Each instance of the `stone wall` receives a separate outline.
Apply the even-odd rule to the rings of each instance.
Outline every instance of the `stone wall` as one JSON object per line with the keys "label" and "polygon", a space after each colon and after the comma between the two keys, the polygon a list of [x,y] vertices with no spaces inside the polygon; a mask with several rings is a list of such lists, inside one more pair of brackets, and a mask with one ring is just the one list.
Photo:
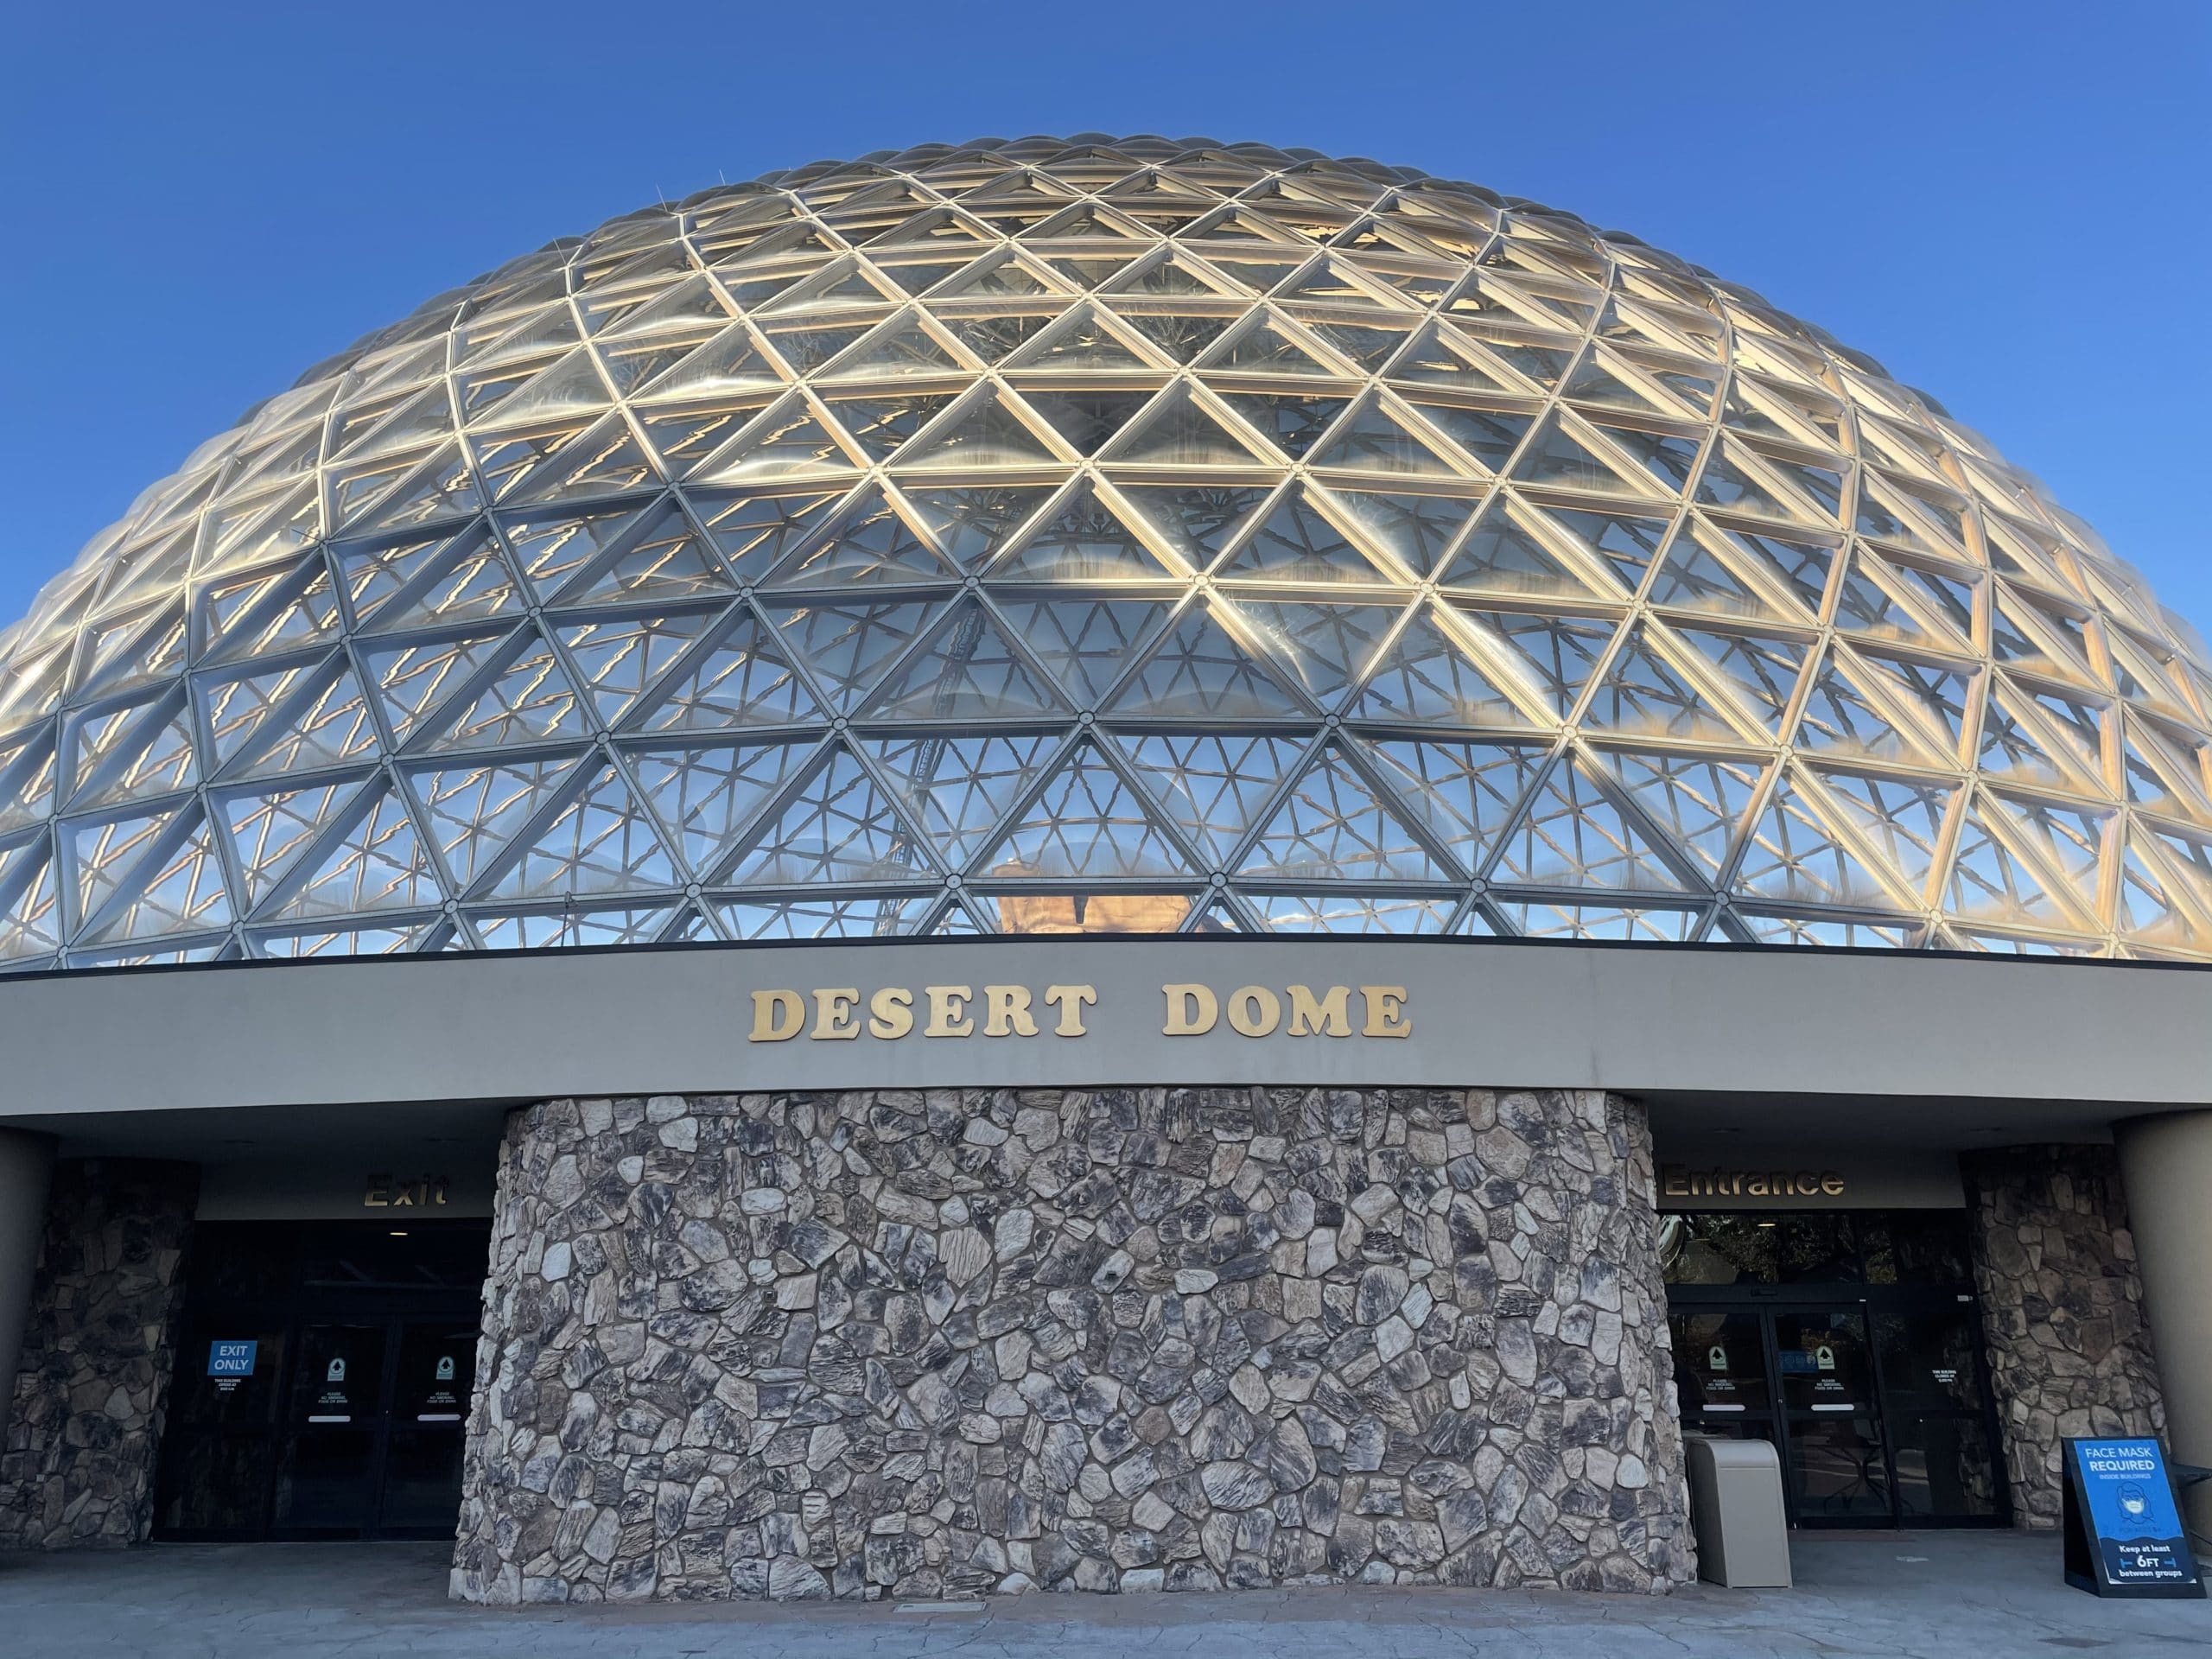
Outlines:
{"label": "stone wall", "polygon": [[2108,1145],[2023,1146],[1963,1154],[1979,1289],[2017,1522],[2030,1528],[2055,1528],[2062,1515],[2062,1439],[2086,1434],[2164,1434],[2164,1410],[2116,1158]]}
{"label": "stone wall", "polygon": [[198,1194],[195,1166],[134,1160],[70,1160],[56,1166],[4,1450],[0,1452],[0,1548],[125,1546],[144,1540],[150,1519],[155,1471],[172,1367],[175,1320],[181,1298],[181,1265]]}
{"label": "stone wall", "polygon": [[453,1592],[474,1600],[944,1595],[1039,1589],[1205,1589],[1325,1580],[1667,1590],[1693,1571],[1643,1112],[1599,1093],[1160,1088],[1027,1092],[969,1090],[550,1101],[515,1114],[505,1141]]}

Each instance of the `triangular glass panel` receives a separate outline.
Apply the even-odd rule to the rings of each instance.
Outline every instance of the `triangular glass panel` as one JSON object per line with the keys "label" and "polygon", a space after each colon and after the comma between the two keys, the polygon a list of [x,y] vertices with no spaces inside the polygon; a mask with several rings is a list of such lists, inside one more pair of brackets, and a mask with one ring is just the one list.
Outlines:
{"label": "triangular glass panel", "polygon": [[341,653],[321,663],[203,690],[210,732],[229,776],[259,776],[307,772],[352,761],[378,751],[384,743],[369,701]]}
{"label": "triangular glass panel", "polygon": [[855,463],[840,442],[799,397],[786,399],[699,468],[694,478],[703,484],[738,485],[801,475],[855,470]]}
{"label": "triangular glass panel", "polygon": [[499,402],[497,412],[500,424],[508,425],[596,411],[611,403],[613,396],[588,348],[578,346]]}
{"label": "triangular glass panel", "polygon": [[1077,454],[1087,456],[1096,454],[1123,430],[1136,412],[1151,399],[1154,389],[1055,389],[1029,385],[1021,394],[1030,408],[1046,419]]}
{"label": "triangular glass panel", "polygon": [[631,394],[648,401],[714,397],[730,392],[781,388],[784,374],[762,349],[754,335],[744,324],[732,324]]}
{"label": "triangular glass panel", "polygon": [[1170,836],[1152,818],[1143,793],[1126,780],[1094,742],[1084,742],[1069,753],[982,864],[993,875],[1090,879],[1150,876],[1192,877],[1195,873]]}
{"label": "triangular glass panel", "polygon": [[44,727],[16,735],[0,744],[0,833],[9,833],[43,820],[50,814],[57,788],[56,752],[51,727]]}
{"label": "triangular glass panel", "polygon": [[1560,527],[1584,548],[1601,560],[1630,594],[1637,591],[1668,536],[1669,520],[1598,510],[1554,508],[1540,512],[1522,507],[1531,519]]}
{"label": "triangular glass panel", "polygon": [[1122,340],[1096,305],[1087,301],[1074,307],[1054,324],[1007,358],[1002,365],[1007,370],[1105,372],[1151,371],[1156,366]]}
{"label": "triangular glass panel", "polygon": [[778,324],[771,321],[764,325],[763,334],[768,346],[797,377],[808,377],[857,344],[877,324],[874,318],[848,321],[795,320]]}
{"label": "triangular glass panel", "polygon": [[1967,807],[1948,878],[1942,887],[1942,906],[1947,912],[1969,920],[2015,925],[2064,925],[2076,920],[2045,887],[2041,879],[1986,823],[1986,804],[1977,800]]}
{"label": "triangular glass panel", "polygon": [[929,836],[947,868],[963,870],[980,852],[993,832],[1057,753],[1062,741],[1059,734],[941,734],[875,739],[865,747],[899,791],[912,820]]}
{"label": "triangular glass panel", "polygon": [[665,889],[681,882],[650,815],[639,807],[620,771],[604,765],[582,791],[571,797],[491,889],[493,897],[532,899]]}
{"label": "triangular glass panel", "polygon": [[504,849],[519,834],[573,772],[578,760],[574,754],[514,761],[495,766],[463,766],[416,770],[410,775],[411,787],[424,812],[423,818],[460,891],[464,891],[498,861]]}
{"label": "triangular glass panel", "polygon": [[1540,705],[1548,704],[1562,720],[1573,706],[1614,635],[1616,626],[1609,620],[1480,609],[1458,604],[1452,607],[1463,622],[1472,627],[1503,665],[1510,666]]}
{"label": "triangular glass panel", "polygon": [[1700,652],[1704,658],[1724,676],[1740,703],[1770,734],[1777,732],[1792,698],[1811,646],[1808,642],[1710,631],[1678,626],[1673,632]]}
{"label": "triangular glass panel", "polygon": [[1314,321],[1310,325],[1314,334],[1363,375],[1373,373],[1404,347],[1412,331],[1408,324]]}
{"label": "triangular glass panel", "polygon": [[1338,379],[1348,378],[1350,371],[1317,357],[1289,324],[1263,311],[1258,311],[1217,342],[1198,361],[1202,370],[1224,373],[1285,375]]}
{"label": "triangular glass panel", "polygon": [[1732,892],[1768,900],[1858,907],[1894,908],[1899,902],[1826,823],[1818,803],[1795,788],[1791,772],[1785,770],[1745,845],[1731,888]]}
{"label": "triangular glass panel", "polygon": [[221,798],[216,807],[219,820],[230,836],[248,907],[259,904],[323,830],[345,812],[365,781],[357,776],[330,783],[230,794]]}
{"label": "triangular glass panel", "polygon": [[[935,897],[932,893],[887,893],[857,899],[822,898],[758,902],[728,902],[715,906],[732,936],[741,940],[900,938],[915,936]],[[975,932],[971,921],[964,927],[938,926],[937,933]],[[950,914],[966,918],[957,907]]]}
{"label": "triangular glass panel", "polygon": [[1233,607],[1251,633],[1262,640],[1313,700],[1324,708],[1332,706],[1374,660],[1382,639],[1392,631],[1404,610],[1400,604],[1328,604],[1298,601],[1266,601],[1238,595]]}
{"label": "triangular glass panel", "polygon": [[1441,496],[1339,488],[1331,491],[1330,499],[1340,505],[1376,544],[1395,557],[1418,578],[1433,577],[1459,533],[1480,505],[1480,497]]}
{"label": "triangular glass panel", "polygon": [[366,804],[344,832],[291,887],[290,895],[269,912],[271,918],[423,908],[438,905],[445,898],[430,857],[399,794],[387,786],[372,786]]}
{"label": "triangular glass panel", "polygon": [[842,354],[815,377],[818,382],[844,383],[964,375],[965,367],[923,327],[918,314],[911,309],[902,313]]}
{"label": "triangular glass panel", "polygon": [[1393,579],[1360,550],[1319,507],[1312,486],[1294,486],[1283,494],[1238,550],[1213,572],[1217,579],[1263,581],[1272,584],[1385,584]]}
{"label": "triangular glass panel", "polygon": [[1726,864],[1739,829],[1764,779],[1762,761],[1692,755],[1605,751],[1599,756],[1640,809],[1694,859],[1704,880],[1715,880]]}
{"label": "triangular glass panel", "polygon": [[423,644],[401,644],[360,651],[361,662],[375,684],[397,740],[404,741],[486,665],[508,638],[504,632]]}
{"label": "triangular glass panel", "polygon": [[1722,444],[1713,445],[1696,487],[1694,499],[1700,505],[1735,512],[1815,524],[1830,522],[1803,504],[1786,502],[1778,487],[1755,474],[1732,457]]}
{"label": "triangular glass panel", "polygon": [[1696,688],[1668,662],[1658,643],[1662,635],[1657,623],[1640,622],[1631,626],[1584,709],[1580,721],[1585,729],[1614,735],[1729,741],[1738,740],[1739,734]]}
{"label": "triangular glass panel", "polygon": [[1496,908],[1518,937],[1586,941],[1595,940],[1681,943],[1695,938],[1704,919],[1702,911],[1685,908],[1533,903],[1499,902]]}
{"label": "triangular glass panel", "polygon": [[1524,395],[1529,389],[1483,351],[1446,325],[1433,321],[1425,326],[1414,340],[1389,366],[1385,375],[1393,382],[1423,387],[1439,387],[1486,395]]}
{"label": "triangular glass panel", "polygon": [[1292,460],[1302,458],[1350,403],[1349,396],[1330,397],[1291,393],[1225,392],[1223,400]]}
{"label": "triangular glass panel", "polygon": [[21,963],[53,952],[62,944],[60,912],[54,861],[45,836],[14,849],[0,870],[0,962]]}
{"label": "triangular glass panel", "polygon": [[1053,493],[1051,486],[907,488],[902,492],[905,499],[947,556],[962,570],[974,572],[983,569],[1007,544],[1009,538]]}
{"label": "triangular glass panel", "polygon": [[827,885],[912,879],[937,874],[925,840],[903,820],[893,803],[850,750],[838,743],[812,767],[797,793],[742,838],[743,850],[721,881],[729,885]]}
{"label": "triangular glass panel", "polygon": [[900,467],[911,470],[944,471],[970,467],[1052,465],[1058,460],[1041,441],[1007,405],[1001,394],[994,388],[987,388],[900,452]]}
{"label": "triangular glass panel", "polygon": [[820,535],[812,537],[775,568],[766,582],[772,588],[830,588],[904,586],[948,582],[956,575],[896,512],[879,485],[869,485],[852,499]]}
{"label": "triangular glass panel", "polygon": [[868,717],[937,720],[1032,717],[1065,711],[1067,704],[1010,641],[993,613],[980,601],[972,597],[961,600],[922,650],[909,655],[868,701]]}
{"label": "triangular glass panel", "polygon": [[1218,419],[1195,400],[1185,385],[1179,381],[1124,429],[1106,453],[1110,461],[1122,465],[1204,466],[1211,465],[1250,466],[1257,458],[1255,451],[1233,435]]}
{"label": "triangular glass panel", "polygon": [[1773,578],[1815,618],[1821,612],[1831,567],[1837,556],[1835,548],[1815,542],[1788,539],[1767,532],[1724,527],[1694,519],[1697,535],[1726,555],[1732,566],[1764,571]]}
{"label": "triangular glass panel", "polygon": [[[2121,768],[2126,795],[2130,803],[2174,816],[2212,822],[2212,805],[2208,805],[2206,780],[2211,778],[2212,741],[2164,728],[2130,711],[2123,722],[2120,743]],[[0,823],[4,823],[4,809],[0,809]]]}
{"label": "triangular glass panel", "polygon": [[688,748],[652,748],[629,751],[626,756],[641,796],[671,832],[687,868],[701,875],[716,867],[740,832],[815,753],[816,743],[809,741],[746,745],[722,743]]}
{"label": "triangular glass panel", "polygon": [[541,595],[551,595],[620,542],[653,508],[653,504],[639,503],[613,508],[585,512],[553,510],[498,515],[501,529],[521,569]]}
{"label": "triangular glass panel", "polygon": [[1434,858],[1409,824],[1358,770],[1338,745],[1322,746],[1242,858],[1237,873],[1247,878],[1289,880],[1433,880],[1451,879],[1452,874]]}
{"label": "triangular glass panel", "polygon": [[1633,375],[1594,350],[1586,356],[1563,388],[1561,397],[1582,408],[1628,412],[1638,415],[1675,415],[1675,408],[1643,387]]}
{"label": "triangular glass panel", "polygon": [[2059,876],[2081,910],[2092,915],[2098,910],[2101,861],[2110,830],[2119,815],[2114,808],[2078,807],[1984,791],[1980,798],[1984,810],[1999,810],[2031,855],[2041,859],[2048,871]]}
{"label": "triangular glass panel", "polygon": [[572,437],[567,430],[544,438],[516,439],[480,452],[479,465],[488,483],[496,480],[498,498],[504,505],[608,496],[658,484],[660,479],[625,421],[612,415],[594,427]]}
{"label": "triangular glass panel", "polygon": [[497,673],[456,716],[433,722],[441,734],[429,746],[441,751],[507,747],[534,742],[586,736],[592,723],[555,651],[541,636],[526,628]]}
{"label": "triangular glass panel", "polygon": [[656,510],[629,545],[617,556],[574,577],[557,596],[563,606],[673,601],[734,595],[737,587],[680,510],[671,502]]}
{"label": "triangular glass panel", "polygon": [[1846,663],[1839,652],[1822,662],[1815,671],[1794,741],[1796,748],[1830,756],[1898,760],[1923,765],[1943,764],[1925,738],[1897,726],[1882,704],[1864,692],[1856,683],[1857,664]]}
{"label": "triangular glass panel", "polygon": [[2069,766],[2046,741],[2035,721],[2022,718],[2012,707],[2017,695],[2008,685],[1990,699],[1983,719],[1977,766],[1982,772],[2018,782],[2046,784],[2080,788],[2083,771],[2078,762]]}
{"label": "triangular glass panel", "polygon": [[1127,326],[1158,348],[1176,364],[1187,364],[1208,350],[1221,338],[1233,319],[1202,312],[1147,312],[1117,313]]}
{"label": "triangular glass panel", "polygon": [[194,779],[194,732],[190,710],[181,694],[171,691],[133,705],[70,719],[64,727],[63,748],[73,761],[73,778],[67,804],[72,811],[163,794],[188,785]]}
{"label": "triangular glass panel", "polygon": [[1049,325],[1058,313],[1049,310],[1017,312],[975,316],[957,314],[939,315],[937,320],[964,346],[987,364],[996,364]]}
{"label": "triangular glass panel", "polygon": [[633,618],[604,619],[560,627],[557,633],[580,675],[602,727],[613,727],[671,665],[719,619],[715,612],[694,611]]}
{"label": "triangular glass panel", "polygon": [[1205,601],[1191,606],[1109,705],[1116,716],[1175,718],[1295,717],[1309,715],[1310,707],[1287,690],[1274,671],[1230,635]]}
{"label": "triangular glass panel", "polygon": [[1254,823],[1256,815],[1308,746],[1303,736],[1154,734],[1122,735],[1120,746],[1138,778],[1191,844],[1217,868],[1224,868]]}
{"label": "triangular glass panel", "polygon": [[750,609],[734,607],[721,622],[711,644],[690,659],[690,665],[659,688],[628,722],[632,728],[658,731],[709,731],[795,724],[818,717],[815,700],[792,667],[782,642]]}
{"label": "triangular glass panel", "polygon": [[1353,891],[1307,894],[1247,894],[1245,898],[1270,932],[1412,936],[1440,934],[1446,930],[1458,901],[1441,898],[1367,895]]}
{"label": "triangular glass panel", "polygon": [[1122,485],[1120,493],[1193,569],[1208,569],[1236,537],[1239,527],[1273,492],[1268,486],[1160,486]]}
{"label": "triangular glass panel", "polygon": [[2177,893],[2175,882],[2157,855],[2159,842],[2140,827],[2130,824],[2120,863],[2120,876],[2114,921],[2120,936],[2148,944],[2202,952],[2212,944],[2212,932],[2200,923]]}
{"label": "triangular glass panel", "polygon": [[181,815],[181,835],[174,824],[146,863],[131,873],[129,887],[104,913],[83,911],[92,920],[76,939],[79,945],[155,938],[228,926],[236,918],[226,881],[217,830],[195,806]]}
{"label": "triangular glass panel", "polygon": [[994,581],[1068,582],[1166,582],[1180,575],[1161,561],[1101,498],[1087,482],[1040,520],[1015,552],[990,569]]}
{"label": "triangular glass panel", "polygon": [[1440,620],[1433,603],[1421,607],[1378,659],[1359,694],[1344,714],[1347,719],[1362,721],[1408,722],[1478,729],[1529,725],[1529,718],[1494,682],[1449,625]]}
{"label": "triangular glass panel", "polygon": [[179,808],[173,806],[120,819],[86,825],[63,826],[60,842],[74,883],[77,916],[81,918],[95,918],[143,861],[167,839],[168,831],[177,818]]}
{"label": "triangular glass panel", "polygon": [[1338,424],[1330,442],[1311,457],[1311,465],[1382,474],[1442,476],[1452,474],[1454,469],[1431,447],[1394,417],[1379,402],[1371,398]]}
{"label": "triangular glass panel", "polygon": [[849,714],[888,667],[935,619],[943,607],[938,601],[888,601],[874,603],[855,601],[810,604],[780,611],[774,620],[785,654],[810,670],[834,714]]}
{"label": "triangular glass panel", "polygon": [[801,542],[823,526],[831,505],[841,499],[842,491],[834,489],[728,496],[695,491],[690,498],[709,536],[741,582],[758,582]]}
{"label": "triangular glass panel", "polygon": [[1132,661],[1149,644],[1173,606],[1168,600],[1116,600],[1096,594],[1059,599],[1001,597],[997,601],[1016,635],[1044,664],[1079,709],[1094,709]]}
{"label": "triangular glass panel", "polygon": [[1547,886],[1681,890],[1684,885],[1643,830],[1623,812],[1580,760],[1565,755],[1558,760],[1534,795],[1522,819],[1504,839],[1491,879]]}
{"label": "triangular glass panel", "polygon": [[1871,552],[1861,547],[1850,561],[1839,583],[1834,626],[1840,629],[1876,639],[1955,649],[1965,642],[1934,637],[1916,615],[1891,593],[1883,577],[1896,580]]}
{"label": "triangular glass panel", "polygon": [[541,950],[633,945],[658,942],[664,938],[677,907],[662,904],[579,911],[569,904],[558,909],[514,913],[496,912],[472,912],[468,918],[486,950]]}
{"label": "triangular glass panel", "polygon": [[1373,741],[1366,750],[1376,761],[1383,779],[1402,801],[1409,802],[1420,818],[1465,870],[1481,869],[1522,798],[1543,766],[1549,752],[1545,747],[1486,742],[1390,740]]}
{"label": "triangular glass panel", "polygon": [[1534,437],[1512,470],[1513,478],[1526,484],[1605,494],[1649,495],[1652,493],[1648,484],[1630,476],[1595,448],[1592,442],[1576,433],[1566,421],[1555,416]]}
{"label": "triangular glass panel", "polygon": [[1412,402],[1415,410],[1487,472],[1501,472],[1527,435],[1535,417],[1525,414],[1464,406],[1421,398],[1417,393]]}
{"label": "triangular glass panel", "polygon": [[912,393],[887,392],[875,397],[833,398],[828,405],[830,414],[869,459],[879,464],[889,460],[922,428],[954,401],[954,393]]}
{"label": "triangular glass panel", "polygon": [[1948,757],[1959,753],[1962,737],[1973,725],[1980,701],[1978,671],[1872,655],[1863,650],[1853,653],[1859,671],[1871,677],[1941,737],[1942,752]]}
{"label": "triangular glass panel", "polygon": [[1436,579],[1451,588],[1478,592],[1589,595],[1591,588],[1538,538],[1501,499],[1494,504],[1446,566],[1436,573]]}

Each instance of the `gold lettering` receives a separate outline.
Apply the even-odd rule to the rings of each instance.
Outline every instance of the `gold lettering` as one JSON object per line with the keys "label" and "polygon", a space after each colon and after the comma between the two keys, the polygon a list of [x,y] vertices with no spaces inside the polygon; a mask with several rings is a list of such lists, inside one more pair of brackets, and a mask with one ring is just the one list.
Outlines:
{"label": "gold lettering", "polygon": [[433,1204],[440,1206],[446,1205],[449,1200],[449,1177],[442,1174],[436,1178],[434,1187]]}
{"label": "gold lettering", "polygon": [[1013,1033],[1031,1038],[1038,1034],[1038,1027],[1031,1012],[1031,994],[1027,987],[1017,985],[988,985],[983,988],[987,1010],[984,1034],[988,1037],[1004,1037]]}
{"label": "gold lettering", "polygon": [[1218,1006],[1214,993],[1204,984],[1171,984],[1162,987],[1166,1003],[1166,1020],[1162,1032],[1168,1036],[1199,1035],[1211,1032],[1218,1019]]}
{"label": "gold lettering", "polygon": [[1797,1172],[1791,1191],[1796,1195],[1811,1198],[1818,1194],[1820,1187],[1819,1177],[1815,1173],[1808,1171]]}
{"label": "gold lettering", "polygon": [[812,995],[817,1008],[816,1023],[809,1033],[810,1040],[841,1040],[856,1039],[861,1033],[853,1015],[860,994],[856,988],[814,988]]}
{"label": "gold lettering", "polygon": [[1294,984],[1288,987],[1291,1013],[1287,1034],[1295,1037],[1315,1033],[1344,1039],[1351,1034],[1348,1016],[1349,987],[1333,985],[1318,1001],[1306,985]]}
{"label": "gold lettering", "polygon": [[1766,1177],[1754,1173],[1745,1179],[1744,1195],[1757,1197],[1770,1196],[1770,1185]]}
{"label": "gold lettering", "polygon": [[1686,1172],[1681,1166],[1667,1166],[1662,1170],[1663,1195],[1669,1197],[1686,1197],[1690,1195],[1690,1184]]}
{"label": "gold lettering", "polygon": [[1833,1197],[1841,1197],[1846,1190],[1844,1179],[1833,1171],[1822,1173],[1820,1182],[1820,1189],[1822,1193]]}
{"label": "gold lettering", "polygon": [[1412,1023],[1402,1016],[1402,1007],[1409,994],[1405,987],[1376,985],[1359,987],[1367,1010],[1362,1034],[1369,1037],[1406,1038],[1412,1034]]}
{"label": "gold lettering", "polygon": [[797,1036],[804,1020],[804,1003],[797,992],[790,989],[756,990],[751,993],[754,1015],[750,1042],[786,1041]]}
{"label": "gold lettering", "polygon": [[393,1178],[387,1173],[372,1173],[368,1178],[363,1202],[365,1207],[389,1207],[391,1201],[389,1190]]}
{"label": "gold lettering", "polygon": [[973,1021],[964,1012],[973,995],[970,986],[926,986],[925,990],[931,1014],[924,1033],[925,1038],[965,1037],[973,1033]]}
{"label": "gold lettering", "polygon": [[1281,1020],[1281,1001],[1271,990],[1257,986],[1243,986],[1230,995],[1227,1006],[1227,1016],[1231,1028],[1247,1039],[1268,1036],[1276,1029]]}
{"label": "gold lettering", "polygon": [[912,1030],[912,995],[906,988],[879,988],[869,1000],[870,1017],[868,1029],[872,1037],[885,1039],[896,1039],[906,1036]]}
{"label": "gold lettering", "polygon": [[1047,987],[1044,1001],[1059,1009],[1059,1019],[1054,1034],[1065,1038],[1082,1037],[1087,1030],[1082,1017],[1084,1005],[1095,1005],[1097,1000],[1096,989],[1091,985],[1054,985]]}

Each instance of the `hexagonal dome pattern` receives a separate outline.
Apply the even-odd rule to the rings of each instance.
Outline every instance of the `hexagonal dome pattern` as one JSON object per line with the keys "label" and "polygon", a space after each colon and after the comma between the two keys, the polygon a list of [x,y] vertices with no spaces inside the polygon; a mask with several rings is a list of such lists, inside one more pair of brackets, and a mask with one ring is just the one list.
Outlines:
{"label": "hexagonal dome pattern", "polygon": [[1404,168],[1207,141],[1028,138],[824,162],[635,213],[503,266],[316,368],[152,487],[0,639],[0,963],[17,970],[131,962],[703,939],[1002,931],[1319,930],[2212,956],[2212,678],[2202,643],[2077,520],[1929,398],[1744,289],[1574,217]]}

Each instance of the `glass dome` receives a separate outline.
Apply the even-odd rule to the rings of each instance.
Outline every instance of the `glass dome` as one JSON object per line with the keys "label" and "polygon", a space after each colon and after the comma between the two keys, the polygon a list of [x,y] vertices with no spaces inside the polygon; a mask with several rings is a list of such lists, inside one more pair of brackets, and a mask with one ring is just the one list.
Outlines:
{"label": "glass dome", "polygon": [[2203,644],[2083,526],[1931,399],[1746,291],[1572,216],[1400,168],[1206,141],[1027,138],[821,163],[644,211],[511,263],[317,367],[156,485],[0,638],[0,962],[16,970],[126,962],[836,935],[1274,930],[1821,944],[2212,957],[2212,679]]}

